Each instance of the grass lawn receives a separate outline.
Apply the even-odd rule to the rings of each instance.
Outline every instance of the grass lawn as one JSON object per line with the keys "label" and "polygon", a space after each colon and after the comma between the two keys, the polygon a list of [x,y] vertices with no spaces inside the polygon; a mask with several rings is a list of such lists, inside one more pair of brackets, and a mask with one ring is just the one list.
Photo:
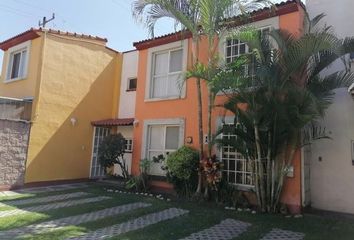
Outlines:
{"label": "grass lawn", "polygon": [[[100,196],[108,196],[113,198],[102,201],[48,211],[44,213],[31,213],[20,215],[0,218],[0,231],[26,226],[33,223],[38,223],[46,221],[90,212],[129,203],[138,202],[152,203],[152,206],[131,211],[122,214],[92,222],[85,223],[78,226],[69,226],[58,230],[36,235],[27,236],[21,239],[34,239],[38,240],[49,239],[53,240],[58,239],[64,239],[86,233],[93,230],[127,221],[143,215],[163,210],[168,208],[175,207],[190,210],[189,214],[169,220],[165,221],[134,231],[120,235],[111,239],[134,240],[168,240],[179,239],[219,223],[226,218],[232,218],[253,224],[250,228],[236,239],[250,240],[251,239],[259,239],[274,228],[279,228],[292,231],[306,233],[305,239],[354,239],[354,221],[346,220],[337,220],[315,216],[306,215],[302,218],[288,218],[278,215],[252,214],[249,212],[241,212],[226,210],[209,203],[197,203],[177,201],[168,202],[151,197],[147,197],[133,194],[124,194],[112,192],[107,192],[102,185],[97,185],[93,184],[90,187],[81,189],[73,189],[65,191],[25,195],[16,198],[34,198],[46,196],[80,191],[90,193],[89,197]],[[13,205],[8,207],[1,207],[0,211],[16,209]],[[5,203],[10,197],[2,197],[0,202]],[[33,204],[31,205],[21,206],[21,208],[36,205],[41,204]],[[75,199],[86,198],[89,196],[84,196]],[[111,186],[106,188],[114,189]]]}

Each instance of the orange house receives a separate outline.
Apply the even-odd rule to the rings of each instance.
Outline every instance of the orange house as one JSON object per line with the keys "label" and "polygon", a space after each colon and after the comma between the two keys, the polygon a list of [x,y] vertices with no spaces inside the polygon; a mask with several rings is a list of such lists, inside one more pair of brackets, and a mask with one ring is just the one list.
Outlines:
{"label": "orange house", "polygon": [[[181,81],[182,73],[187,70],[191,63],[191,36],[187,34],[169,34],[164,36],[133,43],[139,52],[138,75],[139,82],[136,92],[136,102],[133,143],[134,147],[132,159],[132,174],[139,174],[139,160],[146,158],[150,159],[154,156],[174,151],[183,145],[187,145],[197,148],[198,144],[197,88],[195,80]],[[275,29],[282,29],[301,36],[305,10],[303,5],[298,0],[291,0],[277,5],[276,10],[263,9],[252,13],[248,21],[241,24],[249,24],[260,30]],[[251,173],[247,171],[246,161],[238,154],[224,149],[217,153],[219,158],[226,164],[224,172],[229,182],[246,191],[252,189]],[[300,211],[301,205],[301,155],[299,150],[293,162],[293,177],[288,177],[282,200],[294,212]],[[228,61],[237,56],[247,52],[247,46],[241,42],[224,39],[219,45],[220,55]],[[161,168],[159,164],[153,164],[150,174],[154,176],[153,186],[165,188],[172,187],[164,181],[165,172]],[[212,117],[214,131],[224,122],[233,124],[233,117],[228,115],[223,109],[215,108]],[[207,133],[207,87],[203,83],[203,120],[204,126],[203,133]],[[206,43],[201,43],[200,58],[206,60]],[[239,18],[231,19],[236,27],[241,25]],[[218,96],[215,102],[222,102],[224,97]]]}

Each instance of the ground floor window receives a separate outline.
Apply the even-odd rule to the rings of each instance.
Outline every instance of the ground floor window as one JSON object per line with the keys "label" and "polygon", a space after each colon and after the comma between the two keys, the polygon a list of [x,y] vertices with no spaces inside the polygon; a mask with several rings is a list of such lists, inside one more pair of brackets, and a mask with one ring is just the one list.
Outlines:
{"label": "ground floor window", "polygon": [[[253,186],[253,180],[251,163],[244,158],[242,154],[238,153],[234,147],[230,146],[223,146],[220,153],[221,157],[221,162],[222,160],[224,166],[223,173],[223,177],[230,183],[238,186],[251,187]],[[232,132],[235,127],[235,124],[224,124],[223,127],[222,139],[229,140],[236,139],[236,135]]]}
{"label": "ground floor window", "polygon": [[[176,151],[180,146],[180,125],[150,125],[148,127],[147,146],[147,150],[146,157],[150,160],[157,156],[162,155],[166,157],[169,153]],[[152,175],[165,176],[165,171],[161,168],[163,164],[159,163],[153,163],[150,173]]]}
{"label": "ground floor window", "polygon": [[130,153],[132,152],[133,148],[133,140],[131,139],[125,139],[125,152]]}

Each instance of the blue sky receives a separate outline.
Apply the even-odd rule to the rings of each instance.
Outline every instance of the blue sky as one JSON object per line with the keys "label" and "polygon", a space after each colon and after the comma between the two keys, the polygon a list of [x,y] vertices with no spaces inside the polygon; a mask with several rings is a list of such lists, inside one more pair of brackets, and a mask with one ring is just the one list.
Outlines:
{"label": "blue sky", "polygon": [[[27,30],[32,27],[38,27],[38,21],[46,15],[49,19],[54,11],[56,15],[56,19],[48,24],[46,27],[67,31],[100,36],[108,38],[108,46],[119,51],[125,51],[133,49],[132,42],[143,40],[148,37],[148,32],[141,23],[139,24],[132,18],[131,11],[131,5],[134,0],[0,0],[0,42]],[[164,34],[174,30],[172,21],[164,20],[157,23],[156,35]],[[3,52],[0,50],[0,67],[2,63]]]}
{"label": "blue sky", "polygon": [[[0,42],[27,30],[32,27],[38,27],[38,21],[44,16],[50,17],[54,11],[56,15],[56,19],[47,25],[47,27],[66,31],[89,34],[108,38],[108,46],[120,51],[124,51],[133,49],[132,42],[139,41],[148,37],[148,33],[142,24],[138,24],[132,17],[131,12],[131,4],[134,0],[0,0]],[[173,30],[173,21],[161,21],[157,26],[156,34],[164,34]],[[0,50],[0,67],[2,62],[3,52]]]}

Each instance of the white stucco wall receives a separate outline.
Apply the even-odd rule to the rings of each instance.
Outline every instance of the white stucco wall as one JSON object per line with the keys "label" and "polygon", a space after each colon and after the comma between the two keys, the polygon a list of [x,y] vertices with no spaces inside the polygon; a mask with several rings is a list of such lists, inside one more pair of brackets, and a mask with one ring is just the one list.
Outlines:
{"label": "white stucco wall", "polygon": [[[127,52],[123,54],[122,77],[121,81],[120,98],[120,102],[119,109],[118,118],[134,118],[135,112],[136,92],[134,91],[127,91],[128,87],[128,79],[137,77],[138,54],[138,51],[130,51],[132,52]],[[137,84],[139,84],[139,80],[138,79]]]}
{"label": "white stucco wall", "polygon": [[[336,91],[334,103],[328,110],[325,119],[320,123],[330,134],[331,140],[320,140],[311,145],[311,154],[306,155],[310,158],[310,203],[312,207],[325,210],[350,213],[354,213],[354,206],[353,202],[354,196],[354,167],[352,163],[351,142],[354,138],[354,101],[346,89],[341,89]],[[311,18],[321,13],[327,14],[323,20],[328,25],[332,25],[336,35],[342,38],[350,36],[354,36],[354,30],[353,26],[354,20],[354,15],[351,13],[354,8],[354,0],[342,0],[338,1],[330,0],[307,0],[307,9]],[[322,74],[328,74],[336,71],[345,70],[344,65],[341,61],[337,61],[328,69]]]}
{"label": "white stucco wall", "polygon": [[332,139],[324,139],[316,141],[311,147],[312,153],[310,167],[311,171],[310,175],[311,201],[311,206],[320,209],[341,212],[354,213],[354,206],[353,202],[354,196],[354,167],[352,163],[351,142],[354,138],[354,101],[348,93],[346,89],[340,89],[336,91],[334,104],[328,109],[327,116],[321,124],[327,128],[329,135]]}

